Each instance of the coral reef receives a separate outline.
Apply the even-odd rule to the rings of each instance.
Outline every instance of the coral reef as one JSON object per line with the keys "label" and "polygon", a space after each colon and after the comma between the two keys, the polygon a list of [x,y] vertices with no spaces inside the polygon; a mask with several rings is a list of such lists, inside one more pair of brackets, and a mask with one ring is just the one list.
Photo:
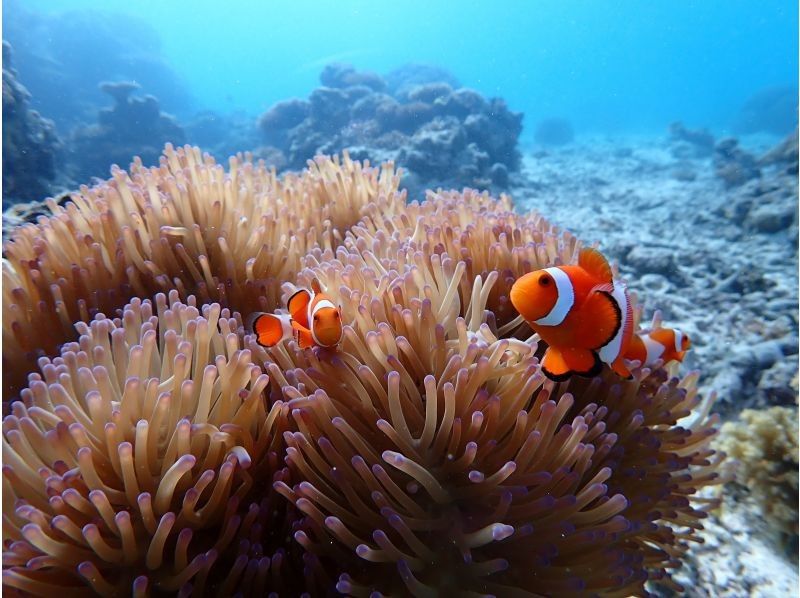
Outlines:
{"label": "coral reef", "polygon": [[729,188],[739,186],[753,179],[760,177],[761,173],[758,167],[756,158],[751,154],[740,147],[737,139],[731,137],[720,140],[714,147],[713,162],[716,176]]}
{"label": "coral reef", "polygon": [[503,100],[496,98],[487,100],[473,90],[453,87],[444,81],[427,82],[410,86],[409,81],[426,81],[427,77],[413,71],[405,80],[397,74],[390,85],[374,73],[359,72],[346,65],[330,65],[323,70],[321,81],[324,86],[313,91],[308,99],[291,99],[277,103],[259,118],[259,127],[266,143],[283,153],[288,168],[297,169],[304,165],[308,155],[335,153],[347,148],[354,158],[378,161],[395,160],[409,170],[402,182],[411,197],[420,197],[425,187],[475,187],[502,191],[508,187],[510,174],[517,170],[519,163],[517,142],[521,129],[522,115],[509,111]]}
{"label": "coral reef", "polygon": [[4,243],[10,240],[17,228],[25,224],[31,224],[36,223],[41,216],[48,216],[52,213],[49,205],[55,204],[63,206],[69,199],[69,193],[65,193],[53,198],[49,198],[27,202],[18,202],[5,209],[2,216],[2,238]]}
{"label": "coral reef", "polygon": [[30,108],[30,95],[17,79],[17,75],[11,64],[11,46],[3,40],[2,104],[3,140],[2,159],[3,169],[3,209],[14,203],[41,199],[53,193],[57,176],[56,169],[56,155],[60,148],[61,143],[56,133],[52,121],[42,118],[39,113]]}
{"label": "coral reef", "polygon": [[798,91],[796,87],[788,86],[774,86],[765,88],[753,94],[743,105],[734,125],[737,134],[746,134],[763,132],[781,136],[786,135],[798,126]]}
{"label": "coral reef", "polygon": [[[204,111],[196,114],[182,125],[186,135],[187,143],[200,147],[218,159],[223,160],[245,149],[256,148],[261,144],[260,136],[254,125],[252,116],[241,112],[226,114],[210,111]],[[285,162],[271,160],[268,154],[256,154],[260,158],[264,158],[267,166],[275,166],[277,170],[285,169]]]}
{"label": "coral reef", "polygon": [[320,75],[320,81],[323,86],[331,88],[347,88],[360,86],[368,88],[376,92],[382,92],[386,90],[387,84],[378,74],[366,71],[357,71],[350,65],[339,63],[333,63],[326,66],[322,71]]}
{"label": "coral reef", "polygon": [[572,125],[567,119],[556,117],[551,117],[540,121],[536,126],[534,133],[534,139],[536,143],[545,146],[556,146],[565,145],[573,142],[575,136]]}
{"label": "coral reef", "polygon": [[173,117],[160,111],[158,100],[154,96],[134,97],[132,93],[140,87],[136,82],[103,82],[99,88],[113,98],[114,106],[100,110],[97,124],[77,128],[72,135],[70,152],[76,180],[87,180],[93,177],[105,177],[113,164],[129,165],[136,155],[146,166],[157,164],[165,143],[184,144],[186,134]]}
{"label": "coral reef", "polygon": [[[247,161],[232,159],[227,173],[195,148],[168,149],[159,168],[134,167],[93,189],[84,188],[51,217],[21,228],[5,248],[11,257],[3,277],[29,277],[24,284],[4,284],[5,330],[16,343],[50,341],[41,333],[74,323],[79,336],[40,360],[3,424],[4,587],[41,596],[92,588],[102,594],[188,593],[199,588],[216,595],[280,593],[342,594],[539,593],[644,594],[647,581],[679,589],[670,580],[714,500],[694,496],[700,487],[716,484],[720,457],[709,446],[715,421],[697,390],[697,374],[677,378],[676,369],[636,370],[634,380],[622,381],[610,372],[557,384],[544,379],[537,357],[542,350],[508,306],[507,287],[521,271],[575,259],[580,244],[536,215],[516,215],[507,197],[495,200],[475,192],[430,194],[425,202],[406,205],[391,164],[380,169],[319,158],[302,174],[278,177]],[[346,335],[338,350],[300,350],[293,341],[266,350],[242,329],[238,312],[269,308],[315,277],[342,307]],[[24,321],[26,307],[55,296],[59,321]],[[58,256],[60,282],[46,287]],[[271,281],[286,280],[279,299]]]}
{"label": "coral reef", "polygon": [[407,99],[410,91],[419,86],[435,83],[444,83],[455,89],[462,87],[456,77],[446,69],[433,65],[414,63],[407,63],[387,73],[384,77],[389,94],[401,100]]}
{"label": "coral reef", "polygon": [[98,85],[112,77],[121,80],[133,80],[158,98],[162,107],[183,118],[193,111],[193,102],[181,74],[170,66],[165,59],[158,34],[144,15],[115,12],[101,4],[96,9],[61,6],[57,11],[35,6],[25,0],[7,0],[4,4],[3,35],[15,49],[15,61],[22,82],[32,94],[32,107],[54,121],[60,137],[66,138],[73,129],[94,122],[98,108],[108,101]]}
{"label": "coral reef", "polygon": [[715,142],[713,135],[706,129],[689,129],[681,122],[675,122],[669,125],[669,140],[673,157],[680,159],[687,159],[702,158],[710,156],[714,150]]}
{"label": "coral reef", "polygon": [[783,167],[786,174],[791,175],[796,175],[798,168],[798,128],[788,135],[783,141],[767,152],[759,159],[759,165],[764,166],[774,166]]}
{"label": "coral reef", "polygon": [[[759,158],[741,149],[731,140],[731,149],[727,154],[733,157],[732,162],[722,165],[723,180],[728,187],[732,180],[736,181],[740,192],[728,197],[727,213],[747,230],[767,234],[784,233],[785,231],[796,230],[797,222],[797,130]],[[718,176],[720,164],[716,160],[719,154],[715,154],[715,164]],[[742,176],[742,172],[749,172],[751,176]]]}
{"label": "coral reef", "polygon": [[746,409],[741,412],[737,421],[726,422],[721,429],[715,444],[728,455],[729,460],[726,464],[736,481],[762,511],[766,520],[790,550],[796,550],[798,529],[798,407],[775,406],[761,410]]}

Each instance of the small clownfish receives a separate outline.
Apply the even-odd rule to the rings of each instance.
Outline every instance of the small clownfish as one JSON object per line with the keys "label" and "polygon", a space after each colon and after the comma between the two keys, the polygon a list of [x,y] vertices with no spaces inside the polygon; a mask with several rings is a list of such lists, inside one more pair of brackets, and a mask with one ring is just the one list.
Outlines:
{"label": "small clownfish", "polygon": [[648,333],[636,334],[632,339],[625,357],[630,360],[638,360],[642,365],[650,366],[660,359],[666,363],[672,361],[683,361],[686,351],[692,347],[689,336],[677,329],[659,328]]}
{"label": "small clownfish", "polygon": [[301,289],[294,293],[287,301],[288,314],[272,314],[260,312],[251,315],[248,319],[248,326],[256,335],[258,344],[265,347],[271,347],[290,338],[295,338],[300,348],[304,349],[312,346],[333,347],[339,343],[343,334],[341,310],[331,301],[330,297],[321,292],[319,282],[315,279],[312,283],[312,291]]}
{"label": "small clownfish", "polygon": [[625,285],[613,279],[612,271],[606,259],[596,249],[584,248],[579,255],[578,265],[552,267],[524,274],[512,286],[509,299],[515,308],[548,346],[541,363],[544,372],[551,380],[562,381],[574,374],[591,377],[600,373],[603,363],[609,364],[616,373],[624,378],[633,376],[623,362],[633,335],[633,318],[632,307]]}

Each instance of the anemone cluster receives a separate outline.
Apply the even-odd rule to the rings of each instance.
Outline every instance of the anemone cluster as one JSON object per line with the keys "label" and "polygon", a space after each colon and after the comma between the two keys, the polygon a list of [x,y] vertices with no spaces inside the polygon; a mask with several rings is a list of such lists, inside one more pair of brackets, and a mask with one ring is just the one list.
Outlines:
{"label": "anemone cluster", "polygon": [[[532,269],[576,261],[580,243],[536,215],[518,215],[509,200],[471,192],[429,194],[425,201],[406,204],[393,167],[317,158],[304,173],[280,178],[240,155],[225,170],[195,148],[166,149],[160,168],[117,170],[109,182],[75,194],[70,205],[16,232],[4,250],[4,373],[16,373],[17,386],[4,386],[8,414],[3,421],[3,585],[26,595],[82,594],[89,588],[102,595],[441,595],[642,595],[648,582],[669,584],[710,503],[695,495],[702,486],[717,483],[720,457],[709,445],[715,421],[696,389],[697,373],[678,378],[675,368],[637,369],[632,380],[623,381],[607,370],[593,379],[575,378],[559,384],[546,379],[538,364],[543,348],[508,303],[508,291],[515,278]],[[265,350],[241,324],[250,311],[276,309],[297,286],[308,286],[315,277],[342,308],[345,336],[336,350],[300,349],[293,340]]]}

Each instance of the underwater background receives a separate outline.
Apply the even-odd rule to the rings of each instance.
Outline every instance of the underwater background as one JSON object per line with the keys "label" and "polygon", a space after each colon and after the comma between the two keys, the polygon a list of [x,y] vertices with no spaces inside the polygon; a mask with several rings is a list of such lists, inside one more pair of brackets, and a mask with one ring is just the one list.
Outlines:
{"label": "underwater background", "polygon": [[[49,596],[56,586],[154,596],[210,588],[253,595],[409,593],[472,591],[499,596],[516,588],[548,595],[635,594],[709,596],[798,596],[798,3],[787,1],[715,1],[210,2],[4,0],[3,5],[3,371],[4,471],[4,587]],[[354,489],[336,497],[357,513],[333,507],[341,478],[307,473],[322,461],[343,467],[328,441],[334,409],[341,414],[335,427],[387,448],[370,434],[396,420],[396,409],[363,430],[349,420],[347,396],[365,396],[403,375],[402,392],[431,392],[405,337],[427,350],[442,344],[468,362],[467,337],[507,370],[472,386],[476,401],[456,407],[465,424],[458,463],[476,460],[468,480],[501,479],[486,495],[456,485],[452,493],[474,510],[454,535],[455,558],[431,568],[438,523],[426,529],[413,505],[427,477],[406,467],[401,439],[378,455],[352,440]],[[683,362],[636,369],[634,407],[608,371],[592,382],[545,383],[535,357],[515,353],[532,331],[514,324],[507,288],[526,271],[578,259],[577,240],[600,248],[635,297],[637,325],[644,329],[679,328],[692,342]],[[143,346],[172,355],[191,341],[223,378],[241,381],[214,385],[208,413],[181,414],[141,391],[142,409],[116,437],[98,431],[121,425],[118,412],[94,402],[110,388],[78,371],[89,353],[99,360],[124,323],[133,365],[119,367],[115,401],[139,366],[142,378],[180,379],[167,358],[142,364],[135,355]],[[282,309],[289,289],[308,287],[314,275],[335,292],[354,331],[346,346],[363,368],[342,373],[343,362],[311,361],[293,347],[264,352],[240,327],[251,311]],[[566,475],[558,448],[542,471],[512,474],[469,445],[499,447],[546,428],[547,396],[558,406],[553,438],[588,451]],[[176,434],[155,440],[164,467],[133,490],[123,459],[151,418],[166,417]],[[427,314],[414,265],[421,254],[443,267],[429,284],[450,280],[447,305]],[[559,475],[587,487],[552,482],[565,496],[508,507]],[[359,458],[375,472],[388,463],[409,477],[365,481]],[[212,358],[235,334],[238,318],[239,350],[225,368]],[[153,320],[187,341],[179,347],[147,331]],[[382,316],[364,314],[370,293],[389,298]],[[588,465],[591,450],[608,460],[610,482]],[[209,501],[205,513],[175,514],[200,496]],[[584,499],[585,513],[540,516],[538,504],[557,514]],[[200,462],[228,485],[212,494]],[[524,408],[513,432],[504,410],[508,404]],[[324,410],[310,407],[302,393],[327,396]],[[400,307],[423,314],[420,320],[393,320]],[[187,389],[203,375],[202,364],[184,373]],[[214,408],[228,397],[241,399],[241,411]],[[101,447],[94,478],[84,455]],[[516,402],[514,383],[530,391],[530,404]],[[358,387],[342,400],[332,379]],[[463,271],[443,265],[447,254],[465,261]],[[215,439],[182,445],[190,432]],[[437,317],[444,338],[424,327]],[[59,450],[31,449],[47,438]],[[607,572],[591,564],[609,554]]]}
{"label": "underwater background", "polygon": [[166,110],[184,119],[201,110],[260,114],[280,99],[306,96],[317,86],[319,72],[328,63],[345,62],[383,75],[407,63],[433,64],[447,69],[464,85],[488,96],[502,96],[513,110],[526,113],[525,139],[530,139],[535,121],[552,116],[566,117],[579,132],[657,132],[675,119],[717,131],[732,131],[744,103],[763,88],[797,86],[797,4],[778,0],[764,2],[584,2],[580,1],[393,3],[348,2],[332,4],[312,2],[273,3],[200,1],[191,4],[154,2],[12,0],[4,4],[4,37],[13,45],[21,80],[33,94],[32,106],[57,122],[69,122],[69,96],[83,91],[48,86],[46,65],[78,87],[88,87],[99,80],[120,78],[137,80],[146,92],[156,95]]}

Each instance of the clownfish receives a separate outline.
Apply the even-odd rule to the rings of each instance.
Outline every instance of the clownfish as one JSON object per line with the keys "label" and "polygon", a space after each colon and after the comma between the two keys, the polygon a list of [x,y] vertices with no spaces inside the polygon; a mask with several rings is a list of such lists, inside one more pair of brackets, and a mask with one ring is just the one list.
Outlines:
{"label": "clownfish", "polygon": [[666,363],[672,361],[683,361],[686,351],[692,347],[689,336],[677,329],[660,328],[647,333],[637,334],[633,337],[626,355],[626,359],[639,361],[643,365],[649,366],[661,359]]}
{"label": "clownfish", "polygon": [[248,327],[255,333],[258,344],[265,347],[271,347],[285,340],[292,338],[296,340],[300,348],[306,348],[314,346],[333,347],[339,343],[343,334],[341,311],[328,296],[321,292],[319,282],[315,279],[312,283],[312,290],[300,289],[287,300],[287,313],[273,314],[261,312],[252,314],[248,319]]}
{"label": "clownfish", "polygon": [[613,279],[612,271],[606,259],[596,249],[584,248],[579,254],[578,264],[546,268],[523,275],[512,285],[509,301],[548,346],[541,363],[542,369],[551,380],[562,381],[574,374],[591,377],[600,373],[603,363],[609,364],[615,372],[624,378],[633,376],[624,363],[633,334],[633,318],[632,307],[625,284]]}

